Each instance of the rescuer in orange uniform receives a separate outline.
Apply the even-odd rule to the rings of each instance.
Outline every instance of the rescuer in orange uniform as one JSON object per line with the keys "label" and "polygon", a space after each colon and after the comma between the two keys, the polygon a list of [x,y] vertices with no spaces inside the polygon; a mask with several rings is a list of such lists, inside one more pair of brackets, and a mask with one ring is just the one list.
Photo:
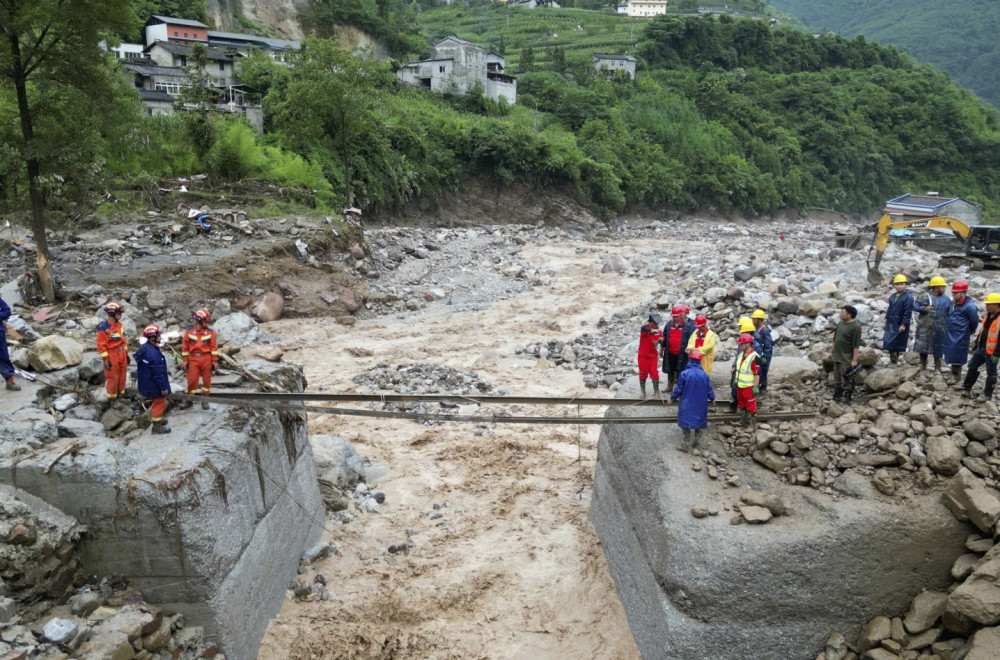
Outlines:
{"label": "rescuer in orange uniform", "polygon": [[99,325],[97,331],[97,348],[104,365],[107,397],[112,403],[125,393],[127,366],[131,361],[127,351],[127,340],[121,319],[123,313],[121,305],[115,302],[108,302],[103,309],[108,314],[108,319]]}
{"label": "rescuer in orange uniform", "polygon": [[[187,394],[194,395],[198,393],[199,378],[202,385],[200,392],[203,396],[211,393],[211,375],[217,370],[218,358],[217,332],[207,326],[210,319],[210,313],[205,309],[199,309],[194,314],[195,324],[184,332],[182,347],[182,357],[187,376]],[[209,405],[207,400],[203,400],[201,404],[202,408],[207,410]]]}

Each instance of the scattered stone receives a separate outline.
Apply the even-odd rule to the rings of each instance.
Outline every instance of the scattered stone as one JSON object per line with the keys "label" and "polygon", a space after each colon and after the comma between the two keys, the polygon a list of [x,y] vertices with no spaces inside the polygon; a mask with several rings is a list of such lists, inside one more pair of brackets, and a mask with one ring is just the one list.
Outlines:
{"label": "scattered stone", "polygon": [[146,305],[155,312],[165,309],[167,303],[165,294],[159,290],[153,289],[148,292],[146,296]]}
{"label": "scattered stone", "polygon": [[83,358],[83,347],[76,341],[68,337],[54,335],[41,338],[32,344],[28,351],[28,359],[33,369],[38,372],[49,372],[80,364]]}
{"label": "scattered stone", "polygon": [[948,483],[943,495],[943,502],[959,520],[971,520],[979,529],[988,534],[992,532],[994,526],[1000,518],[1000,493],[986,486],[984,481],[971,473],[968,469],[964,469]]}
{"label": "scattered stone", "polygon": [[890,637],[891,633],[891,621],[888,617],[882,616],[876,616],[867,623],[862,629],[858,643],[858,651],[862,653],[879,646],[884,640]]}
{"label": "scattered stone", "polygon": [[741,493],[740,498],[743,503],[768,509],[773,516],[779,516],[786,515],[787,509],[784,503],[778,496],[751,490]]}
{"label": "scattered stone", "polygon": [[709,511],[708,507],[702,504],[694,504],[691,509],[691,515],[696,518],[704,518],[709,515]]}
{"label": "scattered stone", "polygon": [[934,472],[947,476],[955,475],[959,470],[964,453],[954,442],[950,436],[937,436],[927,438],[925,443],[928,465]]}
{"label": "scattered stone", "polygon": [[269,322],[280,319],[283,312],[284,304],[284,298],[280,293],[272,292],[266,292],[255,301],[251,305],[248,310],[253,319],[260,323]]}
{"label": "scattered stone", "polygon": [[874,486],[882,493],[890,496],[894,494],[896,489],[896,485],[894,480],[888,471],[884,469],[876,470],[873,480]]}
{"label": "scattered stone", "polygon": [[892,369],[881,369],[874,371],[867,376],[865,383],[866,387],[873,392],[881,392],[896,388],[903,382],[903,375],[900,370]]}
{"label": "scattered stone", "polygon": [[925,591],[914,598],[908,611],[903,620],[904,627],[911,634],[920,633],[932,627],[943,614],[948,597],[945,593],[934,591]]}
{"label": "scattered stone", "polygon": [[986,442],[995,437],[997,432],[996,428],[990,424],[980,419],[972,419],[963,423],[962,427],[967,436],[972,440],[980,442]]}
{"label": "scattered stone", "polygon": [[974,634],[970,640],[965,660],[995,660],[1000,654],[1000,627],[982,628]]}
{"label": "scattered stone", "polygon": [[760,524],[767,523],[772,517],[772,512],[768,509],[762,506],[748,505],[740,505],[740,511],[744,519],[751,524]]}
{"label": "scattered stone", "polygon": [[232,346],[241,346],[254,343],[260,340],[261,334],[256,322],[248,315],[242,312],[235,312],[214,321],[213,326],[218,334],[220,342]]}
{"label": "scattered stone", "polygon": [[63,644],[71,640],[76,634],[79,628],[78,624],[71,619],[53,618],[43,626],[43,635],[49,641],[56,644]]}
{"label": "scattered stone", "polygon": [[34,530],[22,524],[15,524],[10,529],[6,542],[12,545],[31,545],[36,542],[37,536]]}

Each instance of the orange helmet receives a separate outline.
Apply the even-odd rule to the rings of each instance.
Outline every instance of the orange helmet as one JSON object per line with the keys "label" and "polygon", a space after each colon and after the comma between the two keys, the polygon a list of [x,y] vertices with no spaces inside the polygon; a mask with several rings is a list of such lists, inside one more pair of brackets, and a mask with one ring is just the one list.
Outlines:
{"label": "orange helmet", "polygon": [[694,321],[694,326],[699,328],[707,326],[708,321],[706,316],[699,314]]}
{"label": "orange helmet", "polygon": [[144,337],[149,338],[157,336],[161,334],[161,330],[159,326],[154,324],[150,324],[144,328],[142,333]]}
{"label": "orange helmet", "polygon": [[741,344],[751,343],[751,344],[755,341],[752,335],[748,333],[744,333],[739,336],[738,344],[743,345]]}
{"label": "orange helmet", "polygon": [[193,317],[196,321],[206,321],[210,319],[211,315],[207,309],[201,308],[194,312]]}
{"label": "orange helmet", "polygon": [[104,311],[109,314],[115,313],[121,311],[121,305],[116,302],[107,302],[104,308]]}

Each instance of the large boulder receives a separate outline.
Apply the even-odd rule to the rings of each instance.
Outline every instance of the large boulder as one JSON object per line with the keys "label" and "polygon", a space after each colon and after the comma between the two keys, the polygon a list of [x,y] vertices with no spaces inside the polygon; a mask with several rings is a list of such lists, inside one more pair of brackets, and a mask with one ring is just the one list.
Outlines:
{"label": "large boulder", "polygon": [[970,641],[970,645],[965,660],[996,660],[1000,646],[1000,627],[982,628],[974,634]]}
{"label": "large boulder", "polygon": [[979,624],[993,626],[1000,624],[1000,545],[987,553],[970,576],[948,596],[946,611],[955,613]]}
{"label": "large boulder", "polygon": [[936,473],[948,476],[956,474],[961,467],[964,456],[962,449],[958,447],[949,435],[929,437],[925,441],[928,465]]}
{"label": "large boulder", "polygon": [[313,435],[308,438],[313,449],[314,459],[318,478],[325,480],[342,489],[353,488],[363,477],[363,460],[349,443],[342,438],[325,435]]}
{"label": "large boulder", "polygon": [[871,372],[866,379],[865,384],[868,389],[874,392],[881,392],[894,389],[900,385],[903,381],[903,375],[901,371],[893,369],[879,369]]}
{"label": "large boulder", "polygon": [[[681,432],[673,425],[606,425],[602,428],[590,511],[636,643],[643,657],[688,660],[708,658],[807,658],[823,648],[830,630],[858,630],[876,615],[906,610],[914,594],[926,588],[946,588],[952,564],[963,552],[968,527],[954,518],[935,495],[914,493],[904,505],[879,497],[867,481],[862,502],[848,497],[832,498],[815,491],[782,484],[773,473],[748,461],[730,461],[729,469],[739,475],[741,484],[780,497],[789,513],[764,525],[731,525],[727,516],[691,517],[691,507],[698,502],[733,502],[734,492],[677,459]],[[641,415],[636,409],[610,408],[608,416]],[[624,386],[619,396],[635,396],[636,386]]]}
{"label": "large boulder", "polygon": [[284,299],[281,294],[274,292],[266,292],[252,303],[249,309],[251,316],[260,323],[274,321],[280,319],[283,311],[284,303]]}
{"label": "large boulder", "polygon": [[54,335],[44,337],[33,343],[29,349],[28,358],[32,368],[38,372],[48,372],[80,364],[83,358],[83,346],[74,340],[68,337]]}
{"label": "large boulder", "polygon": [[960,521],[971,520],[979,529],[988,534],[992,532],[994,526],[1000,519],[1000,493],[986,485],[984,481],[974,475],[967,469],[962,468],[956,477],[949,482],[943,494],[944,503]]}
{"label": "large boulder", "polygon": [[213,327],[217,331],[220,342],[228,345],[241,346],[257,342],[261,338],[261,333],[255,321],[247,314],[240,312],[234,312],[215,321]]}

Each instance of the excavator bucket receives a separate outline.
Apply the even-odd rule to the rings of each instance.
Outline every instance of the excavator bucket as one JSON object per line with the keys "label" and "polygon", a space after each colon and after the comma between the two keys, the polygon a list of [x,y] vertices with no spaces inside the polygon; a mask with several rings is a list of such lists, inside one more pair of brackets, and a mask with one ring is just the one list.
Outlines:
{"label": "excavator bucket", "polygon": [[884,280],[883,276],[877,267],[869,268],[867,279],[869,284],[873,286],[878,286],[882,284]]}

